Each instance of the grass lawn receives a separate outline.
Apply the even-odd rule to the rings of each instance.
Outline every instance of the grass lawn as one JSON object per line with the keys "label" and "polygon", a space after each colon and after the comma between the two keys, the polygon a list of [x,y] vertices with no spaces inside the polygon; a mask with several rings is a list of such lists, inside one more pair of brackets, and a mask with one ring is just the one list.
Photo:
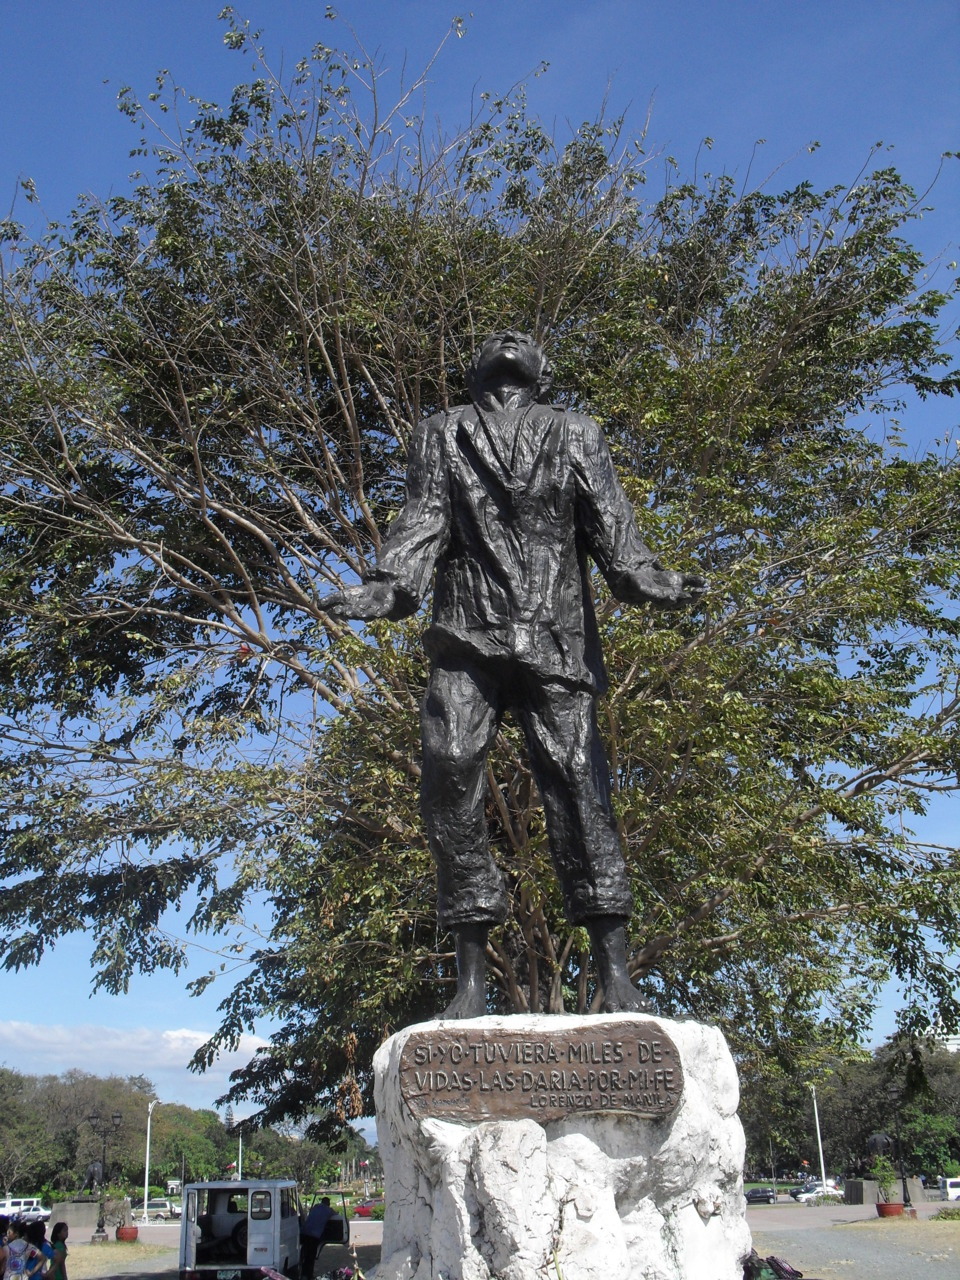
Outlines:
{"label": "grass lawn", "polygon": [[89,1244],[71,1247],[68,1240],[67,1270],[70,1280],[100,1280],[137,1269],[138,1263],[147,1259],[169,1255],[171,1269],[177,1269],[178,1248],[157,1244],[147,1244],[110,1241],[103,1244]]}

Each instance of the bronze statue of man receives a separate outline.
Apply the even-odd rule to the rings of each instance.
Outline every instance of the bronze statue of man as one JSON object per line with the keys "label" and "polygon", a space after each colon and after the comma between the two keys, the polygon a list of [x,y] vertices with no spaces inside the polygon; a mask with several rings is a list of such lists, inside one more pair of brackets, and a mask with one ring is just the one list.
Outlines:
{"label": "bronze statue of man", "polygon": [[706,588],[702,578],[663,569],[640,537],[632,507],[617,478],[604,437],[592,418],[544,403],[551,380],[549,364],[535,339],[509,329],[485,339],[467,371],[470,402],[433,415],[418,425],[409,454],[406,502],[382,545],[376,566],[361,584],[326,598],[321,607],[344,619],[402,618],[415,612],[435,577],[432,622],[424,638],[432,666],[422,710],[422,815],[438,875],[438,922],[455,935],[459,989],[445,1017],[470,1018],[486,1013],[485,953],[489,929],[506,918],[509,900],[489,849],[484,808],[486,759],[504,713],[510,709],[520,723],[545,812],[549,843],[570,920],[589,930],[607,1011],[649,1009],[628,976],[624,925],[632,910],[632,897],[611,806],[609,769],[596,723],[596,700],[606,685],[589,579],[588,556],[595,562],[617,600],[676,607],[695,602]]}

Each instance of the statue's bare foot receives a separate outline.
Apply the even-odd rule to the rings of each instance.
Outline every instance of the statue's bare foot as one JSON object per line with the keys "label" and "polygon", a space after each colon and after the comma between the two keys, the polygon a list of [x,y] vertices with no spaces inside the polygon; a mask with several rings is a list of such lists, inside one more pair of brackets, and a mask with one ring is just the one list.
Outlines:
{"label": "statue's bare foot", "polygon": [[624,975],[623,977],[611,979],[604,988],[604,996],[601,1009],[606,1013],[633,1012],[651,1014],[655,1012],[654,1007]]}
{"label": "statue's bare foot", "polygon": [[459,988],[456,996],[439,1017],[443,1019],[469,1019],[481,1017],[487,1013],[484,987],[470,984]]}

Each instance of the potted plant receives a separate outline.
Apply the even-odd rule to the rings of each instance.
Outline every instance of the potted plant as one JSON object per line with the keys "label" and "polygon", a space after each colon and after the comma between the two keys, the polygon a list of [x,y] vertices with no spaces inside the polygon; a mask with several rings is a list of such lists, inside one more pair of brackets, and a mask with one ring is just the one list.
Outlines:
{"label": "potted plant", "polygon": [[108,1222],[115,1227],[115,1237],[117,1241],[126,1242],[132,1242],[137,1240],[139,1234],[137,1225],[130,1221],[129,1200],[124,1197],[106,1201],[105,1208],[105,1217]]}
{"label": "potted plant", "polygon": [[886,1155],[876,1155],[873,1160],[871,1166],[871,1172],[878,1185],[878,1189],[880,1197],[876,1206],[878,1215],[882,1217],[902,1215],[904,1208],[902,1201],[893,1199],[897,1182],[897,1171],[891,1160]]}

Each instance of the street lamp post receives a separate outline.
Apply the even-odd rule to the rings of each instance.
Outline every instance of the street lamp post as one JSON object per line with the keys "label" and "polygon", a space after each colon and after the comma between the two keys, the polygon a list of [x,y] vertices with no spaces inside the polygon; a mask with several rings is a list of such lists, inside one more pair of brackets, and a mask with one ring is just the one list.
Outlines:
{"label": "street lamp post", "polygon": [[892,1082],[887,1088],[888,1097],[893,1105],[895,1124],[896,1146],[898,1161],[898,1167],[901,1179],[904,1209],[910,1209],[911,1203],[907,1183],[903,1158],[903,1149],[901,1135],[901,1117],[900,1113],[901,1095],[899,1087]]}
{"label": "street lamp post", "polygon": [[812,1095],[814,1117],[820,1164],[821,1178],[821,1191],[825,1192],[827,1187],[820,1126],[815,1087],[812,1083],[809,1087]]}
{"label": "street lamp post", "polygon": [[144,1191],[142,1223],[147,1225],[148,1219],[147,1207],[149,1196],[150,1147],[152,1113],[159,1100],[155,1099],[149,1103],[146,1137]]}
{"label": "street lamp post", "polygon": [[118,1131],[124,1118],[117,1112],[113,1113],[109,1119],[112,1125],[108,1124],[106,1116],[102,1118],[97,1111],[87,1117],[88,1121],[95,1135],[99,1136],[102,1141],[101,1168],[101,1182],[98,1220],[94,1240],[101,1240],[106,1237],[105,1226],[105,1197],[103,1189],[107,1180],[107,1138],[109,1133]]}

